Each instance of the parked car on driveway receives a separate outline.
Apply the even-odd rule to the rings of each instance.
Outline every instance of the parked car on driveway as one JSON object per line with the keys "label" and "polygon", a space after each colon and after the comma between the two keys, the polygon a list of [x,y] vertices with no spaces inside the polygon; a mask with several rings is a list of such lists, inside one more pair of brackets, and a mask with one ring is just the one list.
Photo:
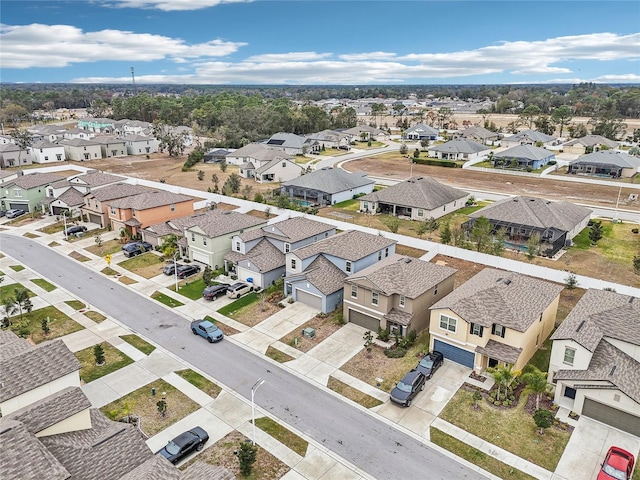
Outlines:
{"label": "parked car on driveway", "polygon": [[78,233],[86,232],[87,231],[87,227],[79,225],[73,225],[75,226],[68,227],[65,231],[65,236],[74,235]]}
{"label": "parked car on driveway", "polygon": [[196,320],[191,323],[191,329],[194,335],[199,335],[207,339],[209,343],[215,343],[223,339],[223,333],[215,324],[208,320]]}
{"label": "parked car on driveway", "polygon": [[195,265],[182,265],[177,268],[177,274],[178,278],[185,278],[193,275],[199,272],[200,272],[201,268],[199,266]]}
{"label": "parked car on driveway", "polygon": [[168,264],[164,267],[163,272],[166,275],[174,275],[175,273],[176,268],[182,267],[184,265],[176,263],[175,263],[172,263]]}
{"label": "parked car on driveway", "polygon": [[632,476],[634,464],[634,456],[629,452],[619,447],[611,446],[602,465],[601,470],[597,476],[597,480],[630,480]]}
{"label": "parked car on driveway", "polygon": [[131,257],[139,255],[147,251],[144,245],[140,242],[132,242],[125,244],[122,248],[123,253],[127,257]]}
{"label": "parked car on driveway", "polygon": [[236,299],[240,297],[245,294],[249,293],[253,291],[253,287],[245,283],[240,282],[235,284],[228,287],[227,293],[227,297]]}
{"label": "parked car on driveway", "polygon": [[26,214],[26,212],[22,210],[18,209],[11,209],[6,211],[6,217],[11,219],[16,218],[22,215]]}
{"label": "parked car on driveway", "polygon": [[205,443],[209,440],[209,436],[205,430],[200,427],[196,427],[179,435],[172,440],[157,453],[163,456],[173,464],[176,464],[185,457],[194,451],[201,451],[204,447]]}
{"label": "parked car on driveway", "polygon": [[398,382],[392,391],[390,398],[392,402],[408,407],[418,392],[424,389],[426,378],[422,373],[416,370],[412,370],[405,375],[400,382]]}
{"label": "parked car on driveway", "polygon": [[222,283],[219,284],[215,284],[207,286],[204,290],[202,294],[203,298],[210,300],[214,300],[221,296],[225,295],[230,284]]}
{"label": "parked car on driveway", "polygon": [[414,370],[420,371],[427,379],[431,379],[433,374],[443,363],[444,357],[442,353],[437,351],[432,351],[423,358],[417,365]]}

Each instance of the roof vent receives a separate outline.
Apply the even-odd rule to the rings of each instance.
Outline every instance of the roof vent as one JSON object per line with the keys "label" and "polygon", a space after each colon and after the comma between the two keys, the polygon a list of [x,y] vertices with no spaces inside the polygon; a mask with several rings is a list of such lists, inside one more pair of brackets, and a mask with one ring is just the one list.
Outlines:
{"label": "roof vent", "polygon": [[584,325],[585,324],[585,320],[582,320],[578,327],[577,326],[576,332],[579,332]]}
{"label": "roof vent", "polygon": [[636,297],[631,297],[628,302],[629,304],[633,303],[633,302],[635,298]]}
{"label": "roof vent", "polygon": [[614,365],[611,370],[609,375],[612,376],[615,372],[617,367],[618,366]]}
{"label": "roof vent", "polygon": [[502,281],[504,279],[501,277],[497,279],[496,282],[497,283]]}
{"label": "roof vent", "polygon": [[510,285],[512,282],[512,280],[508,279],[506,279],[502,282],[506,285]]}
{"label": "roof vent", "polygon": [[530,198],[529,201],[531,202],[535,202],[535,199],[534,198]]}
{"label": "roof vent", "polygon": [[514,202],[518,202],[519,201],[518,198],[514,198],[513,200]]}
{"label": "roof vent", "polygon": [[407,258],[403,261],[408,264],[409,262],[410,264],[412,260],[411,258]]}

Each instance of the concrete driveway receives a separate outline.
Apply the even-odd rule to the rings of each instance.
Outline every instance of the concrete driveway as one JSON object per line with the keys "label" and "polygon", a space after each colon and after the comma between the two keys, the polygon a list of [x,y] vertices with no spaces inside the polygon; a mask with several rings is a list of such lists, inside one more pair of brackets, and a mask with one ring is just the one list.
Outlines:
{"label": "concrete driveway", "polygon": [[634,454],[637,461],[640,450],[640,438],[582,416],[578,421],[578,425],[573,432],[555,471],[552,480],[595,479],[607,452],[610,446],[618,446]]}

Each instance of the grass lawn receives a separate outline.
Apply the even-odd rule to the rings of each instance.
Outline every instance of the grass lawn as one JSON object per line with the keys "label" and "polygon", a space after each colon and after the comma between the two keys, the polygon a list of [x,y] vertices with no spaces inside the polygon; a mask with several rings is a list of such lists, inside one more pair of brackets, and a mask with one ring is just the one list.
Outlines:
{"label": "grass lawn", "polygon": [[358,199],[351,199],[338,203],[334,204],[333,207],[336,208],[355,211],[359,210],[360,206],[360,200]]}
{"label": "grass lawn", "polygon": [[[200,406],[173,386],[161,379],[157,379],[133,392],[104,406],[99,409],[112,420],[117,420],[129,415],[135,415],[141,418],[140,427],[148,436],[152,436],[197,410]],[[164,391],[166,395],[167,410],[164,418],[158,411],[157,402],[162,399]],[[152,387],[156,388],[156,395],[152,396]]]}
{"label": "grass lawn", "polygon": [[10,265],[9,267],[16,272],[19,272],[25,269],[25,267],[21,265]]}
{"label": "grass lawn", "polygon": [[175,373],[196,387],[210,396],[216,398],[222,390],[222,388],[202,375],[190,369],[183,370],[177,371]]}
{"label": "grass lawn", "polygon": [[121,262],[117,265],[145,278],[151,278],[161,273],[162,273],[162,266],[163,262],[159,256],[150,252],[145,253],[131,258]]}
{"label": "grass lawn", "polygon": [[39,238],[40,236],[36,234],[29,232],[27,232],[23,234],[24,237],[33,239],[34,238]]}
{"label": "grass lawn", "polygon": [[255,303],[259,300],[258,296],[254,291],[248,294],[239,298],[227,305],[219,309],[218,313],[232,318],[236,314],[243,308],[250,306]]}
{"label": "grass lawn", "polygon": [[506,464],[467,444],[431,426],[430,431],[430,438],[432,442],[497,476],[503,479],[526,480],[535,480],[536,477],[531,476]]}
{"label": "grass lawn", "polygon": [[103,257],[108,254],[114,254],[120,252],[122,248],[122,244],[120,244],[116,239],[102,242],[102,246],[98,246],[97,244],[84,248],[88,251],[93,254],[98,256]]}
{"label": "grass lawn", "polygon": [[71,307],[76,310],[81,310],[85,308],[86,308],[86,304],[84,302],[77,300],[71,300],[63,302],[65,303]]}
{"label": "grass lawn", "polygon": [[255,423],[256,427],[262,430],[303,457],[307,454],[308,442],[303,439],[270,418],[266,417],[256,418]]}
{"label": "grass lawn", "polygon": [[270,480],[282,478],[290,469],[287,465],[258,445],[256,461],[253,465],[252,472],[249,476],[241,476],[238,458],[234,453],[246,439],[245,435],[237,431],[233,431],[202,452],[194,458],[185,463],[180,469],[183,470],[187,468],[196,461],[202,461],[212,465],[221,466],[229,470],[234,474],[236,478],[244,480]]}
{"label": "grass lawn", "polygon": [[90,258],[76,251],[73,251],[68,255],[72,258],[78,261],[82,262],[86,262],[90,260]]}
{"label": "grass lawn", "polygon": [[15,283],[11,284],[5,285],[0,284],[0,298],[4,298],[10,296],[15,296],[15,289],[20,290],[24,289],[28,291],[29,297],[33,297],[37,295],[28,289],[23,285],[19,283]]}
{"label": "grass lawn", "polygon": [[138,336],[134,334],[130,334],[128,335],[121,335],[120,338],[140,351],[147,355],[151,354],[156,348],[156,347],[146,341]]}
{"label": "grass lawn", "polygon": [[89,311],[84,312],[85,316],[97,323],[99,323],[106,319],[107,317],[100,313],[95,311]]}
{"label": "grass lawn", "polygon": [[105,267],[105,268],[101,270],[101,274],[102,273],[106,275],[113,276],[118,274],[118,271],[115,270],[109,267]]}
{"label": "grass lawn", "polygon": [[63,231],[65,227],[63,222],[62,221],[51,224],[39,229],[38,231],[48,234],[52,234]]}
{"label": "grass lawn", "polygon": [[396,244],[396,254],[408,256],[414,258],[419,258],[428,252],[427,251],[420,249],[403,245]]}
{"label": "grass lawn", "polygon": [[31,282],[37,285],[44,290],[48,292],[50,292],[56,289],[57,287],[46,280],[38,278],[34,278],[36,279],[30,279]]}
{"label": "grass lawn", "polygon": [[[202,297],[202,293],[206,286],[202,278],[198,278],[197,280],[193,281],[189,279],[179,281],[178,286],[178,293],[192,300],[197,300]],[[169,290],[175,291],[175,285],[173,285],[167,288],[171,289]]]}
{"label": "grass lawn", "polygon": [[105,364],[101,366],[97,366],[95,362],[94,347],[89,347],[75,353],[75,355],[81,363],[80,376],[81,380],[88,383],[101,377],[111,373],[132,363],[132,359],[107,342],[100,343],[104,350]]}
{"label": "grass lawn", "polygon": [[549,337],[544,341],[542,345],[534,354],[531,358],[528,363],[535,366],[537,368],[542,372],[548,372],[548,367],[549,367],[551,351],[553,342],[550,340],[550,336],[552,335],[555,330],[555,328],[551,333]]}
{"label": "grass lawn", "polygon": [[474,410],[471,406],[473,402],[471,392],[460,389],[440,414],[441,418],[491,443],[515,454],[550,471],[554,471],[570,437],[570,432],[552,428],[547,429],[542,437],[536,432],[537,428],[532,418],[524,409],[526,401],[524,397],[520,399],[518,406],[512,409],[497,409],[482,401],[479,410]]}
{"label": "grass lawn", "polygon": [[139,283],[135,280],[125,276],[122,276],[118,278],[118,281],[126,285],[130,285],[132,284]]}
{"label": "grass lawn", "polygon": [[204,320],[209,320],[220,328],[225,336],[233,335],[241,332],[239,332],[239,331],[234,328],[227,325],[225,323],[216,321],[213,317],[212,317],[208,315],[204,317]]}
{"label": "grass lawn", "polygon": [[53,241],[47,245],[50,247],[55,247],[61,245],[58,242],[54,241]]}
{"label": "grass lawn", "polygon": [[[24,327],[29,331],[31,339],[36,344],[63,336],[83,329],[84,327],[76,322],[53,306],[49,306],[41,309],[35,310],[28,314],[24,314]],[[13,324],[10,328],[17,333],[21,328],[19,317],[12,317]],[[45,336],[42,330],[42,322],[49,317],[49,326],[50,332]]]}
{"label": "grass lawn", "polygon": [[155,291],[151,296],[151,298],[156,300],[172,308],[173,308],[184,305],[184,304],[158,291]]}
{"label": "grass lawn", "polygon": [[331,376],[330,375],[328,382],[327,387],[341,395],[357,403],[366,408],[371,408],[382,404],[383,402],[357,389],[352,387],[341,381]]}
{"label": "grass lawn", "polygon": [[284,363],[290,361],[295,358],[279,350],[272,346],[269,346],[265,354],[268,357],[279,363]]}

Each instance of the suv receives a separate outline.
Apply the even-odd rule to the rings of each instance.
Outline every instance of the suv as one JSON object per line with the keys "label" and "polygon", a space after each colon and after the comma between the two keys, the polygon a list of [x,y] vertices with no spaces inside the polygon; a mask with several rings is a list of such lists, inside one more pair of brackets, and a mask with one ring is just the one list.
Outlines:
{"label": "suv", "polygon": [[182,265],[177,267],[177,277],[182,279],[200,272],[201,268],[199,266],[193,265]]}
{"label": "suv", "polygon": [[182,264],[174,263],[168,263],[163,269],[163,273],[166,275],[171,276],[169,275],[174,275],[175,273],[176,268],[179,268],[183,266]]}
{"label": "suv", "polygon": [[223,283],[215,284],[207,286],[202,293],[202,297],[208,300],[214,300],[226,293],[229,286],[229,284]]}
{"label": "suv", "polygon": [[392,402],[402,405],[407,407],[411,405],[412,399],[416,396],[418,392],[424,389],[426,378],[423,373],[416,370],[412,370],[405,375],[400,382],[397,383],[395,388],[392,390],[390,398]]}
{"label": "suv", "polygon": [[75,226],[68,227],[65,231],[65,236],[73,235],[79,233],[85,232],[87,231],[87,227],[79,225],[73,225]]}
{"label": "suv", "polygon": [[414,370],[419,371],[424,374],[427,379],[431,379],[433,374],[441,365],[442,367],[444,357],[442,353],[437,351],[432,351],[423,358],[417,365]]}
{"label": "suv", "polygon": [[199,335],[207,339],[208,343],[215,343],[221,341],[223,338],[223,333],[215,324],[208,320],[196,320],[191,323],[191,329],[194,335]]}
{"label": "suv", "polygon": [[243,295],[253,291],[253,287],[245,283],[239,282],[227,288],[227,297],[237,299]]}
{"label": "suv", "polygon": [[140,242],[130,242],[122,247],[123,252],[126,257],[131,257],[139,255],[147,251],[144,245]]}

